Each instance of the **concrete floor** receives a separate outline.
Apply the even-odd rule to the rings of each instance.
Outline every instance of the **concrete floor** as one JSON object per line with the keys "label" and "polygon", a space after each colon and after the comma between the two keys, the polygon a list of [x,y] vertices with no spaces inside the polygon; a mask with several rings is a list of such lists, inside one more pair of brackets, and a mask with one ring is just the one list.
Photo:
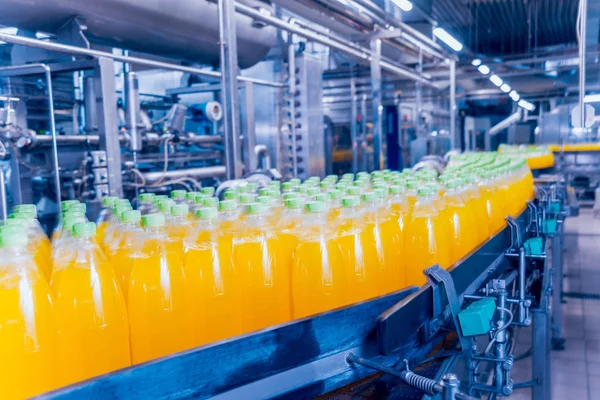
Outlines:
{"label": "concrete floor", "polygon": [[[565,351],[553,351],[551,360],[552,366],[552,400],[600,400],[600,300],[585,300],[566,297],[566,302],[563,306],[563,325],[562,335],[566,340]],[[600,219],[594,219],[590,209],[582,209],[579,217],[567,219],[565,225],[565,237],[564,268],[565,272],[564,293],[583,293],[600,295]],[[513,378],[516,383],[531,379],[531,357],[516,362],[513,372]],[[514,354],[517,356],[527,351],[531,346],[531,336],[528,330],[523,329],[519,332]],[[509,399],[531,399],[531,389],[519,389]]]}

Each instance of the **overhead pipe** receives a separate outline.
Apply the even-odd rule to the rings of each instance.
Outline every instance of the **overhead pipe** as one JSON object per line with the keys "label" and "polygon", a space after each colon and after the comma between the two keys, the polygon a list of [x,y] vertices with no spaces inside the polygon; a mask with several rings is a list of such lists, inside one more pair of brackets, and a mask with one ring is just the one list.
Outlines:
{"label": "overhead pipe", "polygon": [[[325,45],[366,62],[370,62],[372,58],[372,52],[368,49],[340,39],[335,39],[323,35],[311,30],[305,29],[285,21],[277,17],[236,2],[235,7],[237,12],[268,24],[318,43]],[[429,78],[422,77],[416,72],[406,67],[395,64],[388,60],[382,59],[380,63],[381,68],[387,71],[422,83],[435,88],[438,88]],[[0,41],[2,39],[0,34]]]}
{"label": "overhead pipe", "polygon": [[522,117],[522,112],[520,107],[516,112],[512,114],[508,117],[492,127],[488,131],[488,135],[491,136],[497,135],[499,133],[503,130],[508,128],[514,124],[521,121]]}
{"label": "overhead pipe", "polygon": [[265,145],[259,144],[254,147],[254,151],[256,156],[256,159],[259,160],[259,164],[257,165],[258,169],[267,170],[271,169],[271,164],[270,153],[269,148]]}
{"label": "overhead pipe", "polygon": [[[221,73],[202,69],[165,62],[147,59],[139,57],[121,55],[98,50],[89,49],[31,38],[13,35],[0,32],[0,40],[9,43],[42,49],[62,53],[80,56],[98,58],[106,58],[115,61],[159,69],[164,69],[183,72],[195,75],[208,77],[217,79],[221,79]],[[236,77],[240,81],[252,82],[256,84],[280,88],[285,86],[284,84],[240,75]]]}
{"label": "overhead pipe", "polygon": [[147,185],[148,184],[153,184],[160,181],[167,180],[175,180],[185,178],[205,179],[212,178],[220,178],[226,175],[226,166],[212,166],[210,167],[204,167],[169,171],[149,172],[142,173]]}

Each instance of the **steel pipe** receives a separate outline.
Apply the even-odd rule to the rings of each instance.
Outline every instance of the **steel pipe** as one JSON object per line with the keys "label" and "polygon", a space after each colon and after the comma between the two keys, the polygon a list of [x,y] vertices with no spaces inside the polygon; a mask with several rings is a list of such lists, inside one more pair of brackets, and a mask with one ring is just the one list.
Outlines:
{"label": "steel pipe", "polygon": [[213,166],[211,167],[204,167],[170,171],[164,172],[161,171],[157,172],[146,172],[142,174],[147,184],[152,184],[167,179],[169,180],[185,178],[205,179],[210,178],[220,178],[226,175],[226,166]]}
{"label": "steel pipe", "polygon": [[2,210],[2,217],[5,224],[7,220],[8,211],[7,207],[7,197],[5,183],[5,176],[4,171],[1,167],[0,170],[0,198]]}
{"label": "steel pipe", "polygon": [[[56,138],[57,145],[76,145],[83,144],[94,145],[98,145],[100,140],[99,135],[57,135]],[[42,146],[51,145],[53,141],[52,137],[48,135],[35,135],[32,139],[32,143],[31,147],[34,147],[38,145]]]}
{"label": "steel pipe", "polygon": [[57,139],[56,124],[54,114],[54,103],[52,87],[51,70],[47,64],[41,63],[36,64],[18,65],[2,67],[0,69],[0,76],[3,71],[20,71],[28,69],[41,69],[45,76],[48,94],[48,113],[50,125],[52,145],[53,162],[54,172],[54,181],[56,193],[56,200],[59,213],[62,211],[61,206],[61,188],[57,146]]}
{"label": "steel pipe", "polygon": [[[4,33],[0,33],[0,40],[9,43],[31,47],[68,54],[88,57],[101,58],[107,58],[115,61],[159,69],[164,69],[183,72],[217,79],[221,79],[221,73],[213,71],[153,60],[132,56],[128,56],[84,48],[19,36]],[[246,77],[241,75],[236,78],[241,81],[247,81],[262,85],[274,87],[284,87],[285,85],[281,83]]]}
{"label": "steel pipe", "polygon": [[581,126],[583,129],[585,126],[585,107],[584,100],[585,94],[586,68],[585,64],[586,54],[586,45],[587,37],[586,39],[587,27],[587,0],[580,0],[579,7],[579,20],[580,26],[578,27],[579,31],[579,94],[578,101]]}
{"label": "steel pipe", "polygon": [[271,164],[270,153],[269,148],[265,145],[256,145],[254,148],[255,155],[257,160],[259,160],[259,164],[256,167],[265,171],[271,169]]}
{"label": "steel pipe", "polygon": [[[372,54],[369,49],[355,45],[355,44],[325,36],[314,31],[302,28],[293,24],[286,22],[279,18],[239,3],[235,3],[236,11],[240,13],[271,25],[286,31],[300,36],[315,42],[325,45],[366,62],[370,62],[372,58]],[[381,68],[387,71],[413,80],[420,81],[428,86],[437,87],[432,81],[407,68],[382,59],[380,63]],[[1,41],[3,36],[0,36]]]}
{"label": "steel pipe", "polygon": [[503,130],[509,127],[518,122],[522,119],[522,113],[520,107],[516,112],[512,114],[508,117],[492,127],[488,131],[488,135],[493,136],[499,133]]}

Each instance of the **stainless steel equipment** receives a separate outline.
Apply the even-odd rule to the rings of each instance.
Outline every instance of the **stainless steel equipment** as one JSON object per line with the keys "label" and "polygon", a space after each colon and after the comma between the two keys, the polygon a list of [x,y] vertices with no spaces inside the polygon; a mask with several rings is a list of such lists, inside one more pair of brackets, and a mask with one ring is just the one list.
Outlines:
{"label": "stainless steel equipment", "polygon": [[[205,0],[172,0],[168,1],[152,0],[145,1],[127,0],[107,0],[89,1],[67,0],[0,0],[0,24],[36,32],[56,33],[73,18],[77,17],[85,28],[85,37],[94,42],[146,53],[214,65],[219,63],[218,26],[217,3]],[[266,54],[276,42],[277,33],[275,28],[257,23],[251,18],[236,13],[236,21],[238,37],[238,56],[240,67],[247,68],[262,60]],[[241,0],[240,2],[250,7],[273,14],[270,2],[261,0]]]}

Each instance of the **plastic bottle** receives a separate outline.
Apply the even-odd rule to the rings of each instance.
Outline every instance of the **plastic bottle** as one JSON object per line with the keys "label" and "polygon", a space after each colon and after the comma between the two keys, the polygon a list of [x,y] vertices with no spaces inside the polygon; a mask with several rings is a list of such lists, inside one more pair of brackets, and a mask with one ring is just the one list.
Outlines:
{"label": "plastic bottle", "polygon": [[171,199],[177,204],[184,204],[186,201],[186,191],[184,190],[174,190],[170,192],[171,196]]}
{"label": "plastic bottle", "polygon": [[[45,277],[49,282],[52,270],[52,250],[51,243],[39,224],[33,213],[24,211],[19,211],[15,214],[11,215],[11,217],[7,222],[8,225],[17,224],[24,227],[28,236],[28,247],[31,253],[34,257],[34,261]],[[23,210],[22,208],[17,210]],[[21,222],[16,222],[20,220]]]}
{"label": "plastic bottle", "polygon": [[375,192],[368,192],[363,195],[363,242],[365,259],[368,264],[371,264],[367,268],[377,270],[377,275],[379,294],[383,294],[398,290],[405,286],[405,277],[402,268],[402,259],[403,255],[400,252],[401,232],[398,223],[394,221],[382,211],[382,200],[379,194]]}
{"label": "plastic bottle", "polygon": [[124,225],[122,217],[123,213],[132,210],[131,205],[123,203],[118,205],[117,206],[114,211],[115,217],[115,221],[112,225],[112,233],[110,237],[106,236],[105,239],[105,243],[103,249],[104,253],[110,258],[115,254],[119,247],[122,240],[123,235],[125,226]]}
{"label": "plastic bottle", "polygon": [[329,210],[328,219],[333,222],[338,219],[341,212],[342,207],[341,203],[342,193],[340,190],[334,189],[330,189],[327,193],[329,196]]}
{"label": "plastic bottle", "polygon": [[213,187],[203,187],[200,192],[206,196],[211,197],[215,195],[215,188]]}
{"label": "plastic bottle", "polygon": [[52,274],[51,287],[55,295],[55,307],[57,318],[58,340],[57,347],[59,380],[62,385],[66,385],[130,366],[129,331],[125,301],[113,269],[95,242],[96,228],[94,223],[86,222],[73,225],[74,251],[65,264],[56,266]]}
{"label": "plastic bottle", "polygon": [[86,222],[85,217],[82,212],[75,211],[67,212],[63,220],[64,233],[55,241],[52,250],[52,265],[64,265],[66,258],[69,257],[70,253],[74,251],[72,229],[74,224]]}
{"label": "plastic bottle", "polygon": [[444,202],[450,217],[451,257],[451,263],[454,263],[466,256],[477,245],[480,234],[478,230],[474,212],[464,201],[465,195],[465,190],[462,181],[457,179],[447,181],[444,197]]}
{"label": "plastic bottle", "polygon": [[[298,197],[294,197],[285,200],[285,209],[282,211],[281,216],[275,225],[277,234],[279,238],[283,255],[283,259],[289,272],[290,278],[292,274],[294,252],[298,243],[298,238],[304,219],[304,201]],[[292,307],[291,301],[289,306]]]}
{"label": "plastic bottle", "polygon": [[242,326],[245,333],[288,321],[290,317],[290,293],[289,272],[285,263],[280,241],[271,227],[267,218],[267,208],[264,204],[256,203],[247,204],[244,229],[236,237],[234,252],[236,269],[243,283],[241,292],[242,298]]}
{"label": "plastic bottle", "polygon": [[348,285],[347,289],[348,293],[348,303],[353,303],[362,301],[379,295],[380,291],[378,287],[378,279],[377,274],[379,270],[374,268],[374,263],[368,263],[364,251],[364,241],[363,226],[360,200],[358,196],[347,196],[342,199],[342,206],[337,226],[337,239],[342,255],[343,264]]}
{"label": "plastic bottle", "polygon": [[119,244],[111,258],[111,262],[113,266],[124,295],[125,300],[127,301],[132,268],[135,256],[139,257],[143,240],[143,231],[140,224],[142,216],[140,210],[127,210],[122,213],[121,217],[122,227],[122,231]]}
{"label": "plastic bottle", "polygon": [[502,199],[499,194],[493,179],[494,173],[490,171],[482,171],[480,174],[479,187],[481,192],[481,196],[486,204],[488,219],[488,226],[490,235],[494,235],[505,226],[505,218],[503,210],[504,208],[501,203]]}
{"label": "plastic bottle", "polygon": [[56,358],[55,348],[56,340],[55,313],[52,303],[51,292],[47,282],[35,264],[32,256],[27,249],[27,236],[24,230],[14,227],[2,227],[0,235],[0,301],[2,305],[0,311],[0,379],[2,399],[19,399],[28,398],[51,390],[57,387],[55,366]]}
{"label": "plastic bottle", "polygon": [[[54,242],[60,235],[62,231],[62,214],[58,215],[57,223],[52,233],[51,237],[51,241]],[[61,210],[63,214],[67,211],[72,204],[76,204],[80,202],[77,200],[66,200],[61,202]]]}
{"label": "plastic bottle", "polygon": [[311,201],[306,204],[307,214],[299,238],[297,247],[294,253],[294,261],[292,277],[292,286],[294,318],[301,318],[343,306],[348,303],[348,292],[342,256],[338,243],[335,237],[335,230],[327,223],[325,203],[317,201]]}
{"label": "plastic bottle", "polygon": [[156,207],[154,202],[155,198],[155,193],[143,193],[139,195],[139,205],[138,209],[142,215],[144,215],[156,212]]}
{"label": "plastic bottle", "polygon": [[189,209],[187,204],[176,204],[171,207],[170,217],[168,220],[167,231],[169,243],[169,247],[177,253],[182,260],[184,255],[184,244],[183,242],[185,238],[189,233],[190,223],[189,225],[188,215]]}
{"label": "plastic bottle", "polygon": [[102,208],[96,220],[97,228],[97,239],[98,243],[103,243],[104,239],[105,232],[109,224],[109,222],[112,218],[114,205],[117,198],[112,196],[102,198]]}
{"label": "plastic bottle", "polygon": [[441,221],[438,217],[439,213],[434,198],[435,191],[431,188],[423,188],[418,191],[419,197],[413,209],[406,237],[407,241],[405,246],[407,258],[406,273],[406,281],[407,285],[422,285],[426,283],[426,279],[423,273],[423,270],[436,264],[442,265],[448,262],[445,260],[441,260],[439,256],[446,256],[439,252],[439,243],[447,238],[443,236],[443,231],[441,228]]}
{"label": "plastic bottle", "polygon": [[389,197],[387,207],[389,207],[389,218],[397,224],[400,232],[400,240],[398,245],[398,249],[401,255],[400,262],[400,266],[403,272],[406,267],[406,258],[405,251],[407,226],[410,220],[410,207],[404,195],[406,192],[406,187],[401,185],[394,184],[389,187]]}
{"label": "plastic bottle", "polygon": [[127,301],[130,321],[132,362],[136,364],[191,348],[193,344],[192,326],[189,319],[190,315],[189,293],[180,257],[167,246],[167,238],[165,230],[165,215],[160,213],[146,215],[142,217],[145,235],[140,254],[133,258]]}
{"label": "plastic bottle", "polygon": [[186,240],[186,252],[184,264],[184,272],[190,288],[191,319],[193,331],[193,345],[198,346],[242,334],[241,298],[241,281],[235,270],[229,237],[221,235],[218,229],[218,213],[216,208],[200,208],[196,212],[191,234]]}

